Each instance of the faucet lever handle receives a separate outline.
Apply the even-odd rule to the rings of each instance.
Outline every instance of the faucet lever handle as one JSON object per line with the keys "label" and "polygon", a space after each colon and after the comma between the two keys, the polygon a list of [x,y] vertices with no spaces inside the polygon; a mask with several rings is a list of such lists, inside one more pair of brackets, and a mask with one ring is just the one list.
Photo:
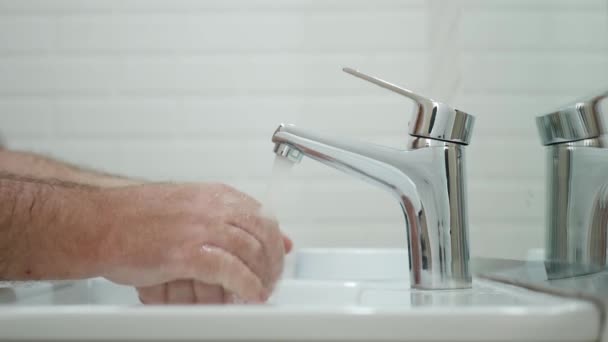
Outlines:
{"label": "faucet lever handle", "polygon": [[409,134],[413,136],[455,143],[469,145],[475,118],[471,115],[459,110],[453,108],[445,104],[417,94],[409,90],[375,77],[363,73],[355,69],[346,67],[343,71],[352,75],[409,98],[415,101],[418,107],[413,118],[409,124]]}
{"label": "faucet lever handle", "polygon": [[576,101],[557,110],[551,113],[539,116],[535,119],[541,139],[542,145],[548,145],[571,142],[598,137],[606,132],[606,129],[600,103],[608,98],[608,91],[604,91],[603,93]]}
{"label": "faucet lever handle", "polygon": [[391,83],[370,75],[365,74],[353,68],[345,67],[343,71],[354,76],[399,94],[407,97],[413,100],[419,104],[423,106],[432,105],[432,100],[419,95],[407,89],[403,88]]}

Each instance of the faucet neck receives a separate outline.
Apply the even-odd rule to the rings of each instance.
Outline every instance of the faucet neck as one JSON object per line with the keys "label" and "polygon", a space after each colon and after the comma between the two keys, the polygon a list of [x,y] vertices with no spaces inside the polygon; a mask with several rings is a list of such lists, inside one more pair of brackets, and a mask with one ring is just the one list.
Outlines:
{"label": "faucet neck", "polygon": [[465,145],[413,139],[411,144],[416,148],[403,156],[399,166],[405,176],[404,180],[415,185],[415,191],[410,190],[407,184],[397,190],[406,221],[408,236],[411,267],[412,286],[421,289],[433,289],[464,288],[471,286],[471,276],[469,267],[468,208],[466,176]]}
{"label": "faucet neck", "polygon": [[547,193],[546,220],[546,260],[569,264],[597,266],[607,264],[606,250],[608,239],[608,152],[605,137],[594,138],[574,142],[557,144],[548,146],[546,151],[547,175],[546,189]]}

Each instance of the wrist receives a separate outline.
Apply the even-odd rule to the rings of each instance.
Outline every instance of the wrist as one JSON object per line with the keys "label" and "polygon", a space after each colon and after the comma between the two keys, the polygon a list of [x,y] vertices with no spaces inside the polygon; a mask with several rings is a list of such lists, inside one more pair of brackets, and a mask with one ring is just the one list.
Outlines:
{"label": "wrist", "polygon": [[34,198],[29,211],[30,221],[24,239],[27,243],[29,258],[27,268],[30,272],[32,279],[46,279],[55,280],[88,278],[98,276],[103,268],[103,263],[99,247],[99,242],[103,237],[103,222],[95,201],[100,195],[101,191],[97,188],[72,185],[67,186],[42,184],[34,194],[38,198]]}
{"label": "wrist", "polygon": [[90,222],[96,238],[96,242],[92,250],[91,260],[88,264],[89,269],[94,270],[94,276],[105,276],[110,272],[121,264],[124,252],[121,240],[121,236],[125,233],[125,228],[130,226],[130,221],[126,214],[129,208],[133,205],[124,199],[124,193],[128,193],[121,188],[102,188],[93,195],[92,202],[93,211]]}
{"label": "wrist", "polygon": [[133,191],[140,188],[135,186],[126,187],[106,188],[97,192],[95,197],[96,219],[96,227],[98,238],[98,242],[96,246],[96,263],[92,266],[97,272],[96,276],[108,277],[108,275],[126,267],[130,261],[128,255],[134,246],[130,245],[130,241],[128,229],[135,228],[141,226],[140,213],[142,212],[141,203],[141,199],[138,195],[139,191]]}

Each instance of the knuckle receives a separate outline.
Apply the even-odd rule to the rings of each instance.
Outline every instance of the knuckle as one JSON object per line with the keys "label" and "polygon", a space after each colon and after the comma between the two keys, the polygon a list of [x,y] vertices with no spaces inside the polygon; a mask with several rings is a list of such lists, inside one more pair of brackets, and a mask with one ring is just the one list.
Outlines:
{"label": "knuckle", "polygon": [[261,243],[257,240],[253,238],[247,238],[246,241],[243,241],[243,248],[246,248],[247,251],[246,264],[250,266],[251,270],[256,274],[262,279],[267,279],[270,277],[271,271],[267,261],[267,257],[266,252]]}
{"label": "knuckle", "polygon": [[236,232],[232,234],[230,240],[234,245],[236,250],[240,250],[248,252],[247,254],[254,256],[258,256],[264,253],[261,244],[254,238],[248,233],[244,232]]}
{"label": "knuckle", "polygon": [[253,226],[257,229],[260,230],[265,230],[266,228],[266,223],[264,218],[256,213],[247,213],[246,216],[246,220]]}
{"label": "knuckle", "polygon": [[252,253],[256,258],[256,260],[260,260],[264,255],[265,252],[263,247],[261,243],[257,240],[253,239],[256,241],[252,241],[250,244],[250,246]]}

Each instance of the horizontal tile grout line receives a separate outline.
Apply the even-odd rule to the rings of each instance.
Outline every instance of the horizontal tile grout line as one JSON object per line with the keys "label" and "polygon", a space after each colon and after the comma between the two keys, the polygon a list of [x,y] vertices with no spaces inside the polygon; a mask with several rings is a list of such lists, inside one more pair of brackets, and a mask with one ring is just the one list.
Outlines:
{"label": "horizontal tile grout line", "polygon": [[[545,179],[520,178],[507,180],[502,178],[480,180],[479,178],[471,177],[469,174],[468,181],[469,206],[471,202],[471,192],[478,193],[472,188],[472,184],[476,187],[483,187],[489,189],[482,194],[488,194],[499,195],[505,193],[513,194],[514,193],[521,193],[522,200],[525,195],[523,191],[510,191],[513,184],[528,186],[534,191],[544,191]],[[299,177],[293,180],[295,184],[316,182],[327,185],[324,189],[336,189],[331,187],[337,182],[343,181],[346,184],[351,184],[352,178],[344,178],[336,177],[332,178],[310,177]],[[216,179],[216,181],[237,186],[243,182],[234,182],[228,179]],[[256,182],[261,187],[269,182],[270,177],[264,178],[260,177]],[[342,191],[337,193],[350,194],[361,194],[366,192],[366,190],[358,190],[356,191]],[[368,191],[378,191],[378,188],[370,187]],[[311,193],[313,190],[309,190],[305,193]],[[199,181],[207,181],[209,180],[201,179]],[[179,179],[171,178],[171,179],[179,181]],[[505,192],[505,189],[510,190]]]}
{"label": "horizontal tile grout line", "polygon": [[[160,145],[199,146],[208,142],[219,143],[233,142],[236,138],[251,144],[260,144],[266,141],[261,138],[262,131],[257,135],[235,134],[229,137],[215,131],[202,131],[198,133],[183,133],[176,129],[174,135],[158,136],[148,136],[124,133],[124,135],[92,133],[88,135],[74,135],[67,133],[63,130],[50,129],[49,131],[26,134],[15,133],[12,129],[3,128],[0,120],[0,135],[4,135],[9,144],[27,141],[31,143],[51,143],[65,144],[69,143],[88,144],[95,144],[111,142],[112,145],[137,144],[145,144]],[[496,134],[490,135],[475,135],[475,142],[469,145],[469,151],[478,149],[479,144],[502,144],[506,141],[518,140],[517,144],[510,146],[520,149],[524,147],[536,147],[542,149],[539,138],[531,135],[512,135],[505,133],[500,135]],[[402,133],[391,131],[371,130],[351,130],[338,133],[335,136],[354,138],[363,142],[379,142],[386,141],[386,136],[390,135],[393,140],[397,139],[405,145],[408,136],[406,132]],[[302,125],[297,126],[328,132],[319,125]],[[280,120],[273,126],[269,126],[268,137],[280,122]]]}
{"label": "horizontal tile grout line", "polygon": [[[178,101],[188,99],[205,100],[203,101],[216,100],[225,100],[230,98],[263,100],[273,98],[292,99],[299,99],[306,95],[298,92],[290,93],[275,93],[265,94],[263,98],[256,94],[247,93],[231,94],[225,94],[221,97],[215,97],[219,94],[210,94],[214,97],[199,97],[198,94],[193,95],[182,93],[162,93],[147,94],[139,92],[117,92],[108,90],[104,91],[97,90],[78,93],[77,95],[82,95],[81,99],[110,99],[114,98],[119,99],[135,99],[140,100],[143,98],[151,99],[168,98]],[[387,92],[368,92],[368,94],[360,94],[360,89],[353,93],[344,92],[336,94],[331,94],[331,97],[336,97],[336,101],[344,98],[373,98],[382,99],[394,102],[403,102],[402,98]],[[55,97],[63,95],[61,93],[41,92],[36,93],[28,92],[2,92],[0,89],[0,99],[11,97],[19,98],[24,97],[28,98],[37,97],[41,99],[65,100],[66,99]],[[320,100],[328,100],[321,92],[319,95],[313,94],[314,96],[318,96]],[[354,89],[346,89],[345,90],[351,91]]]}
{"label": "horizontal tile grout line", "polygon": [[142,91],[138,89],[134,91],[118,91],[112,88],[80,92],[72,90],[64,91],[29,91],[13,92],[0,90],[0,98],[5,97],[22,97],[41,96],[45,97],[66,96],[87,97],[85,96],[132,97],[199,97],[206,98],[254,96],[301,97],[310,97],[329,98],[338,96],[341,97],[364,96],[370,93],[364,89],[354,92],[352,88],[336,89],[323,89],[315,88],[318,92],[312,92],[312,88],[290,90],[281,92],[276,89],[272,89],[261,91],[251,91],[251,89],[241,89],[233,90],[223,89],[219,92],[217,88],[202,92],[192,90],[176,91],[176,89],[157,89],[150,91]]}
{"label": "horizontal tile grout line", "polygon": [[276,51],[259,50],[259,52],[249,53],[244,53],[240,50],[229,51],[225,52],[220,49],[214,49],[218,53],[191,53],[175,52],[156,54],[149,54],[149,51],[116,53],[109,53],[97,52],[91,53],[87,52],[83,53],[61,53],[40,55],[32,54],[8,53],[0,54],[0,58],[4,60],[8,60],[20,58],[28,58],[23,62],[33,62],[43,59],[81,59],[84,61],[105,58],[111,58],[123,64],[126,64],[133,61],[122,59],[129,57],[135,58],[140,57],[148,61],[162,61],[174,58],[192,59],[197,58],[209,58],[226,57],[238,59],[242,59],[245,57],[255,57],[257,58],[270,57],[276,58],[295,57],[301,58],[306,57],[330,57],[334,58],[341,57],[359,58],[371,56],[389,58],[405,57],[420,58],[429,52],[424,48],[418,49],[407,49],[397,50],[391,49],[381,50],[370,49],[368,53],[363,53],[353,54],[355,50],[345,51],[331,51],[324,53],[297,51],[293,52],[287,51],[280,52]]}
{"label": "horizontal tile grout line", "polygon": [[[65,10],[61,9],[51,10],[4,10],[0,9],[0,17],[9,16],[46,16],[53,17],[72,16],[103,15],[120,15],[124,14],[133,15],[156,15],[161,14],[176,15],[209,14],[240,13],[250,14],[253,13],[273,14],[278,13],[295,13],[299,14],[308,13],[331,13],[338,12],[342,14],[357,13],[386,12],[398,10],[409,11],[414,10],[425,11],[427,7],[421,6],[398,6],[396,7],[370,7],[348,8],[343,7],[337,8],[228,8],[224,9],[218,8],[200,9],[202,8],[178,9],[158,9],[154,10],[150,9],[146,10],[138,9],[118,9],[114,8],[108,9],[85,9],[77,10],[69,9]],[[596,8],[589,7],[588,9],[582,9],[579,11],[592,11]],[[567,11],[570,9],[556,9],[556,11]]]}
{"label": "horizontal tile grout line", "polygon": [[[399,10],[411,10],[428,11],[428,6],[421,4],[409,4],[405,2],[396,6],[360,6],[355,7],[341,6],[318,7],[312,8],[304,6],[294,6],[279,8],[270,6],[244,7],[211,7],[205,8],[197,7],[185,9],[177,8],[159,8],[155,9],[129,8],[119,8],[107,6],[106,8],[84,8],[76,10],[63,8],[49,9],[10,9],[4,8],[0,10],[0,16],[68,16],[91,15],[135,14],[154,15],[161,14],[236,13],[287,13],[291,12],[298,13],[307,13],[316,12],[331,13],[335,12],[346,13],[368,13],[372,11],[381,12]],[[501,11],[520,12],[530,12],[530,11],[547,13],[564,12],[568,14],[575,12],[590,12],[594,13],[598,10],[605,10],[606,6],[602,3],[589,5],[581,4],[574,5],[566,4],[559,4],[549,7],[541,5],[517,4],[489,6],[464,3],[461,8],[483,12],[497,12]]]}
{"label": "horizontal tile grout line", "polygon": [[[286,13],[294,13],[298,14],[309,13],[333,13],[337,12],[341,14],[362,13],[369,14],[370,12],[409,11],[415,10],[421,12],[429,11],[426,5],[400,5],[398,6],[379,6],[370,7],[364,6],[352,7],[342,6],[338,7],[312,8],[301,7],[277,8],[268,7],[264,8],[255,7],[223,8],[218,8],[158,9],[147,9],[135,8],[131,9],[119,8],[95,9],[23,9],[19,10],[9,9],[0,9],[0,17],[7,16],[46,16],[53,17],[99,15],[157,15],[161,14],[174,15],[241,13],[261,13],[265,14]],[[508,6],[485,7],[481,6],[465,6],[461,9],[476,10],[480,12],[500,12],[504,11],[529,13],[530,11],[548,13],[564,12],[564,14],[581,13],[595,13],[599,10],[605,9],[603,5],[578,6],[536,7],[512,5]]]}
{"label": "horizontal tile grout line", "polygon": [[[59,48],[51,49],[29,49],[0,47],[0,58],[6,59],[20,57],[40,58],[67,57],[71,58],[134,57],[144,56],[148,58],[161,57],[182,57],[239,56],[272,55],[278,56],[288,54],[326,56],[356,53],[358,57],[373,54],[389,54],[430,53],[430,48],[425,46],[416,47],[412,46],[406,48],[394,48],[372,47],[365,49],[360,48],[354,49],[340,49],[336,50],[320,49],[236,49],[214,48],[205,49],[187,48],[147,49],[128,48],[122,49],[101,48],[63,49]],[[563,54],[555,58],[561,58],[565,55],[591,56],[591,55],[608,53],[608,44],[601,46],[596,44],[584,45],[579,45],[548,47],[529,47],[525,46],[517,47],[490,48],[484,47],[467,47],[463,49],[463,57],[466,58],[469,53],[475,53],[476,58],[482,58],[486,55],[498,53],[507,53],[538,54],[559,52]]]}
{"label": "horizontal tile grout line", "polygon": [[[137,101],[149,101],[153,100],[164,101],[176,101],[178,106],[200,103],[210,104],[228,101],[247,101],[251,99],[290,101],[295,104],[310,100],[314,103],[340,103],[354,98],[374,100],[370,103],[384,102],[397,106],[399,102],[389,99],[395,95],[390,94],[372,95],[364,92],[320,93],[304,93],[300,92],[288,93],[278,93],[274,92],[253,94],[244,92],[234,93],[187,93],[183,92],[178,94],[166,92],[162,93],[151,92],[143,93],[114,93],[110,91],[99,91],[92,93],[60,92],[32,92],[24,93],[4,92],[0,91],[0,102],[38,101],[51,102],[56,101],[61,104],[74,101],[93,101],[107,100],[109,104]],[[553,98],[556,94],[547,94]],[[403,102],[406,106],[409,102]]]}
{"label": "horizontal tile grout line", "polygon": [[[508,178],[474,178],[468,177],[469,189],[470,190],[471,183],[481,187],[489,184],[504,189],[511,190],[513,184],[525,186],[531,186],[540,190],[544,189],[545,185],[545,178],[522,178],[518,177]],[[342,192],[353,192],[357,193],[364,192],[364,189],[379,190],[379,188],[373,185],[360,189],[353,190],[344,186],[351,186],[356,179],[349,175],[325,177],[309,176],[306,177],[293,175],[294,184],[299,184],[304,181],[310,186],[310,181],[314,179],[319,184],[318,187],[324,187],[325,183],[340,187],[347,190]],[[247,184],[256,187],[266,187],[271,176],[269,172],[268,176],[250,177],[246,179],[238,178],[225,178],[221,180],[224,182],[230,182],[236,184]],[[358,184],[364,185],[362,182]]]}
{"label": "horizontal tile grout line", "polygon": [[[469,228],[476,232],[484,229],[478,225],[490,225],[498,227],[503,226],[510,227],[516,224],[531,226],[536,226],[544,228],[543,224],[545,220],[541,217],[537,218],[528,218],[516,217],[512,220],[506,221],[502,220],[498,221],[492,218],[480,217],[473,222],[469,222]],[[335,224],[342,227],[351,226],[353,220],[346,217],[344,219],[323,217],[313,218],[309,221],[304,222],[292,218],[283,220],[287,227],[307,226],[309,223],[318,224]],[[404,225],[402,226],[400,221],[380,218],[375,218],[368,220],[364,220],[356,218],[357,224],[364,226],[377,225],[388,226],[392,226],[405,229]],[[529,227],[521,228],[522,229],[526,229]]]}
{"label": "horizontal tile grout line", "polygon": [[426,47],[418,48],[412,46],[408,48],[381,48],[374,47],[364,51],[360,48],[355,49],[323,50],[302,49],[298,50],[294,49],[253,49],[249,50],[241,49],[226,49],[222,48],[196,49],[167,48],[166,50],[150,49],[132,49],[128,48],[123,51],[113,51],[109,49],[84,48],[79,50],[61,49],[51,50],[51,49],[24,51],[21,49],[16,49],[9,51],[5,48],[0,47],[0,58],[7,59],[19,57],[38,58],[68,57],[71,58],[94,58],[110,57],[115,58],[122,57],[145,57],[150,59],[161,57],[167,57],[186,58],[199,57],[238,56],[238,57],[271,55],[279,57],[283,55],[293,55],[306,56],[310,55],[321,56],[335,56],[356,54],[357,57],[362,56],[387,54],[392,54],[407,55],[412,53],[421,54],[428,52]]}
{"label": "horizontal tile grout line", "polygon": [[[152,100],[175,101],[181,105],[181,101],[192,101],[210,103],[215,101],[240,100],[266,101],[271,100],[293,100],[297,102],[316,100],[324,102],[342,101],[346,99],[369,100],[381,101],[392,104],[409,103],[391,93],[377,92],[362,94],[358,91],[351,93],[346,92],[324,95],[323,93],[317,94],[287,93],[251,94],[247,93],[231,94],[204,94],[200,95],[156,93],[152,94],[138,93],[117,93],[109,91],[101,91],[73,94],[76,95],[61,93],[40,92],[34,93],[13,93],[0,91],[0,101],[10,101],[26,99],[30,100],[59,101],[73,100],[84,101],[115,100],[119,101],[144,100]],[[518,97],[522,96],[529,97],[528,91],[524,94],[498,92],[489,96],[499,97]],[[547,92],[535,95],[552,97],[570,94],[561,90]],[[494,98],[487,98],[484,93],[479,99],[478,103],[501,103]],[[467,98],[477,95],[473,92],[460,93],[461,97]],[[424,87],[420,87],[417,91],[429,91]],[[309,99],[313,96],[317,99]]]}
{"label": "horizontal tile grout line", "polygon": [[[139,89],[125,91],[109,88],[107,89],[98,89],[84,92],[75,90],[59,91],[4,91],[0,89],[0,98],[13,97],[95,97],[100,96],[115,97],[194,97],[205,98],[253,96],[302,97],[314,97],[323,98],[357,96],[365,96],[369,95],[369,90],[363,89],[346,88],[342,89],[336,88],[323,89],[315,88],[295,88],[282,91],[278,89],[267,89],[256,91],[244,88],[234,90],[211,88],[207,91],[183,90],[178,91],[174,88],[149,90]],[[491,89],[485,88],[484,90],[478,89],[467,89],[462,92],[468,96],[524,96],[528,97],[537,96],[570,96],[589,93],[590,89],[586,88],[551,89]],[[421,86],[416,89],[423,89],[427,86]]]}
{"label": "horizontal tile grout line", "polygon": [[[357,92],[350,93],[318,94],[282,94],[272,93],[251,95],[242,93],[231,94],[227,93],[219,94],[147,94],[143,93],[131,94],[110,94],[106,92],[90,93],[51,93],[31,92],[29,93],[8,93],[0,94],[0,105],[7,104],[19,105],[48,104],[54,113],[60,114],[65,105],[101,104],[105,107],[114,108],[120,108],[126,105],[146,108],[151,103],[169,105],[180,110],[204,108],[211,105],[216,109],[226,106],[228,108],[242,107],[244,104],[269,105],[273,108],[282,108],[286,105],[295,105],[316,108],[323,105],[341,105],[353,103],[364,105],[377,105],[390,108],[391,112],[382,109],[381,115],[410,115],[411,113],[402,111],[412,108],[413,104],[409,101],[389,93],[379,94],[365,94]],[[482,94],[488,97],[477,97],[477,93],[461,94],[456,106],[460,109],[469,109],[473,106],[508,106],[510,111],[528,111],[530,101],[539,99],[555,101],[564,96],[577,95],[579,90],[575,89],[567,92],[535,93],[502,93]],[[263,118],[266,113],[252,113],[248,110],[249,114]],[[333,113],[316,112],[318,114],[331,117]],[[300,107],[289,109],[295,111],[301,111],[305,108]],[[489,108],[477,108],[475,110],[489,110]],[[483,117],[480,113],[470,113],[478,116]],[[550,102],[545,105],[557,105]],[[528,112],[531,118],[534,112]],[[397,106],[399,112],[394,111]]]}
{"label": "horizontal tile grout line", "polygon": [[[308,227],[312,224],[319,225],[335,225],[337,229],[347,229],[355,223],[363,228],[367,228],[370,226],[380,226],[383,228],[403,229],[404,233],[406,228],[405,223],[378,218],[367,220],[362,220],[358,218],[354,220],[347,217],[343,219],[335,218],[310,218],[310,220],[285,219],[279,222],[286,228],[295,228]],[[469,232],[480,232],[486,230],[487,226],[498,227],[506,227],[510,230],[519,231],[523,229],[528,229],[532,227],[544,230],[544,221],[542,218],[538,219],[532,218],[517,218],[507,221],[501,220],[501,224],[495,219],[489,218],[480,218],[473,222],[469,222]],[[493,234],[500,235],[493,231]],[[405,234],[402,238],[406,239]],[[485,227],[478,227],[483,225]]]}
{"label": "horizontal tile grout line", "polygon": [[[147,146],[151,147],[168,146],[175,148],[204,148],[207,144],[217,149],[217,145],[226,146],[240,145],[245,142],[249,147],[269,143],[270,136],[277,125],[269,125],[270,129],[255,136],[242,138],[238,134],[231,137],[223,137],[218,135],[201,132],[199,136],[183,139],[176,137],[170,138],[126,139],[113,136],[88,138],[84,137],[75,139],[71,137],[67,138],[50,136],[40,137],[29,136],[17,137],[9,131],[0,127],[0,133],[4,135],[9,146],[17,144],[29,143],[44,144],[52,143],[57,145],[84,146],[119,146],[123,148]],[[407,138],[405,134],[391,134],[391,140],[377,137],[378,131],[372,133],[351,131],[338,133],[337,136],[354,138],[358,141],[391,145],[402,143],[404,144]],[[467,147],[469,156],[473,156],[480,152],[485,152],[496,149],[497,144],[504,145],[505,140],[512,143],[512,137],[505,135],[481,139]],[[505,146],[505,150],[508,148],[517,150],[534,148],[538,152],[543,152],[545,147],[541,145],[538,136],[520,136],[517,143]],[[322,132],[328,132],[317,126],[306,126],[313,130],[318,130]],[[486,145],[492,145],[484,150],[479,149]],[[46,133],[38,133],[41,135]]]}
{"label": "horizontal tile grout line", "polygon": [[[519,185],[529,186],[533,186],[537,189],[544,189],[545,181],[544,177],[515,177],[511,178],[499,177],[492,178],[486,177],[482,178],[478,177],[473,177],[468,171],[468,182],[469,187],[473,184],[477,186],[485,186],[489,184],[496,186],[498,188],[505,188],[511,190],[511,184],[515,183]],[[309,184],[310,181],[316,181],[322,184],[327,183],[341,187],[352,183],[352,181],[357,179],[347,175],[341,176],[327,176],[310,175],[306,176],[293,176],[295,184],[302,182]],[[248,184],[251,186],[262,186],[268,182],[270,178],[270,174],[266,177],[262,176],[252,177],[248,177],[247,180],[226,178],[221,180],[224,182],[228,182],[236,184]],[[362,190],[353,190],[357,193],[364,191]],[[372,186],[368,189],[379,189]]]}
{"label": "horizontal tile grout line", "polygon": [[[408,56],[412,53],[416,54],[414,59],[431,52],[431,47],[424,45],[410,47],[372,47],[368,49],[356,48],[343,48],[334,50],[328,49],[308,49],[304,48],[294,49],[287,48],[255,49],[251,50],[218,48],[170,48],[162,49],[106,48],[84,47],[80,49],[55,47],[51,48],[39,48],[29,51],[22,48],[12,48],[0,47],[0,59],[13,59],[19,57],[27,57],[29,62],[38,59],[49,59],[63,57],[88,59],[103,57],[119,58],[130,57],[145,57],[150,60],[171,57],[189,58],[198,57],[265,57],[269,56],[282,57],[307,56],[313,55],[321,57],[338,57],[348,55],[356,58],[373,56],[390,57],[395,57],[395,54]],[[535,54],[539,56],[548,55],[555,52],[563,52],[558,56],[550,56],[556,59],[562,59],[569,56],[593,56],[608,52],[608,43],[601,45],[595,44],[588,47],[578,45],[547,47],[530,47],[524,46],[516,47],[462,47],[462,58],[483,58],[501,53],[500,57],[508,57],[530,55]],[[126,63],[123,59],[119,61]]]}
{"label": "horizontal tile grout line", "polygon": [[[232,136],[228,136],[225,134],[215,134],[214,131],[205,131],[201,130],[200,133],[180,132],[178,128],[171,133],[164,135],[137,135],[136,132],[132,132],[121,134],[105,134],[93,133],[86,135],[76,135],[68,133],[61,133],[66,131],[64,130],[57,131],[53,128],[49,128],[48,132],[25,134],[18,137],[14,134],[9,134],[14,142],[24,141],[43,142],[72,143],[88,143],[95,144],[99,142],[107,142],[111,140],[113,144],[136,143],[147,143],[154,142],[160,144],[197,144],[211,140],[217,143],[233,142],[236,136],[241,141],[246,141],[253,144],[266,142],[258,134],[251,135],[236,133]],[[397,139],[401,137],[407,138],[407,133],[404,127],[403,132],[388,131],[369,129],[359,129],[337,133],[338,137],[348,133],[356,134],[363,134],[362,141],[384,141],[389,133],[391,138]],[[484,135],[476,134],[474,139],[483,138],[485,142],[492,141],[500,142],[511,139],[514,137],[518,138],[513,146],[523,146],[534,143],[540,146],[539,137],[526,135],[516,136],[509,133],[502,135]],[[270,126],[268,130],[270,136],[275,127]],[[468,148],[475,146],[473,142]],[[11,130],[5,130],[5,132],[11,132]],[[40,135],[45,133],[45,137]],[[316,127],[322,130],[322,127]],[[0,132],[2,128],[0,125]]]}

